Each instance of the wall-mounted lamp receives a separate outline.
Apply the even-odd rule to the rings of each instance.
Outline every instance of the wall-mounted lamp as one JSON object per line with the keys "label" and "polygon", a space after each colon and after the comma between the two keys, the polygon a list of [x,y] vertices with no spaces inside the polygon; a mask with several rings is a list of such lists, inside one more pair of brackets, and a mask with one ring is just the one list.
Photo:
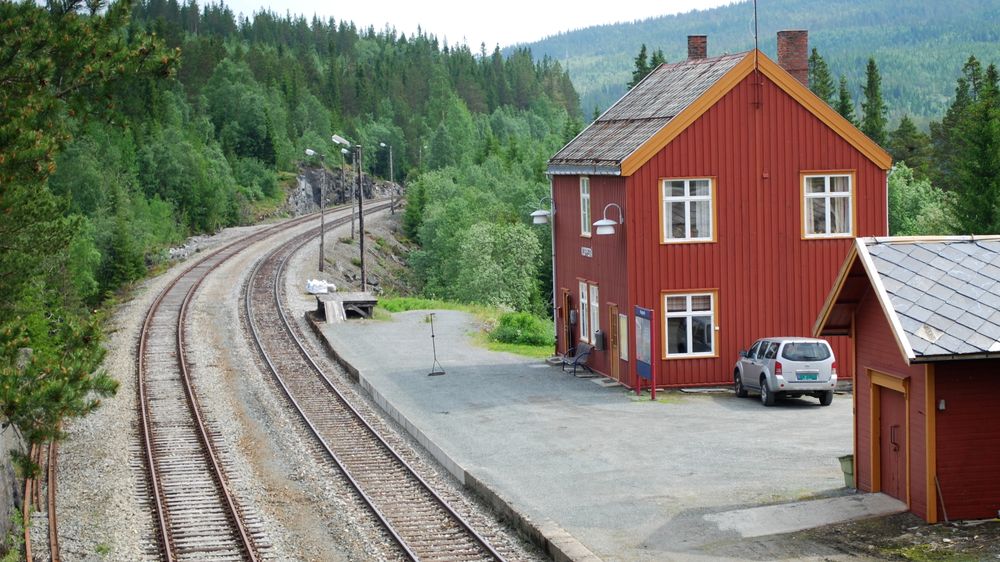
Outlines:
{"label": "wall-mounted lamp", "polygon": [[945,411],[946,407],[946,403],[944,399],[940,399],[938,403],[938,410],[941,411]]}
{"label": "wall-mounted lamp", "polygon": [[[623,224],[623,212],[620,206],[615,203],[610,203],[604,207],[603,214],[603,218],[593,223],[595,230],[595,234],[600,235],[610,235],[615,234],[615,224]],[[616,221],[607,218],[607,211],[610,207],[614,207],[618,209],[619,213],[619,219]]]}
{"label": "wall-mounted lamp", "polygon": [[[540,225],[548,224],[551,216],[554,216],[555,212],[554,203],[550,197],[544,197],[538,202],[539,209],[530,214],[533,224]],[[541,208],[546,200],[550,202],[551,211],[543,208]]]}

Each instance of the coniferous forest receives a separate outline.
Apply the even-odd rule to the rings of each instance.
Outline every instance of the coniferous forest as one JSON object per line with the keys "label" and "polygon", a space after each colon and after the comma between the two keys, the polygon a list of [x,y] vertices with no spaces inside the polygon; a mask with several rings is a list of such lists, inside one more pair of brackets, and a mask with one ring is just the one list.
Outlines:
{"label": "coniferous forest", "polygon": [[[359,29],[351,22],[259,13],[239,19],[225,5],[167,0],[51,0],[46,3],[2,0],[0,6],[0,293],[0,406],[5,417],[33,444],[57,435],[60,418],[84,414],[115,390],[115,382],[100,372],[102,314],[121,289],[164,262],[167,249],[189,235],[250,222],[284,203],[285,186],[293,181],[309,147],[325,155],[325,165],[338,168],[344,160],[329,138],[336,133],[366,147],[365,172],[388,178],[389,158],[379,143],[393,146],[395,178],[405,180],[415,202],[406,216],[406,233],[421,244],[413,257],[417,280],[428,295],[544,312],[540,281],[549,275],[542,258],[548,235],[525,226],[528,208],[548,192],[544,161],[580,128],[578,98],[566,72],[550,59],[534,60],[530,52],[472,52],[467,46],[441,44],[433,34],[402,35],[391,29]],[[456,272],[441,256],[463,252],[470,258],[501,265]],[[519,244],[538,259],[501,261],[510,244]]]}

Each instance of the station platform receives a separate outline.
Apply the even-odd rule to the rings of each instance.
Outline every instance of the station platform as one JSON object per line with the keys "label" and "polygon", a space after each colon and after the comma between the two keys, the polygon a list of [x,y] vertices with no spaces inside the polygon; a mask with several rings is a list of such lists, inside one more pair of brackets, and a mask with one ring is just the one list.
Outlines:
{"label": "station platform", "polygon": [[[416,438],[464,485],[488,500],[556,560],[713,560],[730,559],[847,560],[842,552],[782,533],[853,519],[902,512],[906,505],[885,496],[856,494],[845,488],[838,457],[852,452],[852,396],[838,395],[830,407],[820,407],[815,399],[790,399],[766,409],[755,399],[737,399],[732,392],[702,393],[662,392],[655,403],[601,377],[583,380],[539,360],[485,350],[472,341],[478,325],[471,315],[453,311],[434,311],[437,357],[445,374],[431,377],[433,361],[428,310],[394,314],[392,320],[355,320],[338,324],[314,323],[339,359],[384,410]],[[739,521],[752,517],[752,529],[741,527]],[[751,511],[765,505],[770,511]]]}

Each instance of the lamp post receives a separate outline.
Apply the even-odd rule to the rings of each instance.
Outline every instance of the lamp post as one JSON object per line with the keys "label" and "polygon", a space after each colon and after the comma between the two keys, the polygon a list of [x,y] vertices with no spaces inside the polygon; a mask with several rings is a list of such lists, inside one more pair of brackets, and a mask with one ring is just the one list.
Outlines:
{"label": "lamp post", "polygon": [[[390,180],[390,184],[394,184],[393,156],[392,145],[380,142],[380,146],[384,148],[388,146],[389,152],[389,162]],[[396,202],[395,201],[395,197],[396,191],[394,185],[391,188],[393,189],[392,196],[392,200],[390,206],[391,214],[394,214]]]}
{"label": "lamp post", "polygon": [[[325,165],[321,165],[323,180],[321,183],[320,203],[321,215],[321,226],[319,234],[319,256],[318,271],[324,272],[324,261],[325,251],[324,247],[325,229]],[[323,163],[324,159],[323,155],[307,147],[305,154],[310,157],[319,156],[321,163]]]}
{"label": "lamp post", "polygon": [[[349,152],[349,150],[352,146],[349,141],[339,135],[335,134],[330,138],[336,145],[342,145],[341,152],[345,157]],[[355,230],[354,223],[355,219],[354,186],[353,180],[351,183],[351,193],[350,197],[351,205],[351,238],[353,239],[355,235]],[[356,166],[357,162],[352,153],[352,164]],[[342,174],[342,181],[343,179],[343,172]]]}
{"label": "lamp post", "polygon": [[[361,288],[362,292],[367,291],[367,281],[365,259],[364,223],[363,206],[363,152],[361,144],[353,144],[353,160],[357,173],[357,189],[359,236],[360,246]],[[346,149],[352,148],[352,144],[346,139],[338,135],[334,134],[330,139],[335,143],[339,145],[343,145],[342,153],[346,154]],[[352,203],[352,239],[353,237],[353,201]]]}
{"label": "lamp post", "polygon": [[[354,214],[355,204],[354,200],[355,188],[355,184],[352,178],[350,185],[350,192],[349,199],[351,207],[351,239],[353,239],[355,235],[354,228]],[[352,154],[352,165],[353,163],[353,152],[348,150],[347,148],[342,148],[341,152],[344,157],[345,163],[346,164],[347,155]],[[345,183],[345,174],[343,166],[341,170],[342,182],[343,186]]]}
{"label": "lamp post", "polygon": [[367,292],[367,281],[365,259],[365,240],[364,225],[363,202],[364,197],[363,180],[363,149],[361,144],[355,145],[357,155],[358,179],[358,214],[359,232],[360,254],[361,282],[361,288],[362,292]]}
{"label": "lamp post", "polygon": [[[553,198],[551,197],[553,189],[551,175],[550,178],[550,196],[540,198],[538,205],[538,209],[530,214],[533,224],[539,225],[550,224],[550,230],[551,257],[552,277],[552,287],[551,292],[555,351],[558,355],[558,335],[557,312],[556,275],[555,235],[554,222],[554,217],[556,210]],[[545,201],[549,203],[550,209],[543,209]],[[566,311],[567,319],[569,311]]]}

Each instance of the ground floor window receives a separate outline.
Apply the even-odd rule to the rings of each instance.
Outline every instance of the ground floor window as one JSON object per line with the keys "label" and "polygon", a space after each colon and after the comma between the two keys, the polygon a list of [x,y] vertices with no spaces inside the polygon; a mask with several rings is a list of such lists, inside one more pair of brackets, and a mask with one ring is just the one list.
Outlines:
{"label": "ground floor window", "polygon": [[663,295],[665,323],[664,336],[665,354],[667,358],[711,356],[715,355],[716,296],[714,292],[699,292],[697,293],[667,293]]}
{"label": "ground floor window", "polygon": [[599,290],[597,284],[581,280],[579,283],[579,315],[580,319],[579,328],[579,340],[595,346],[597,339],[597,332],[600,326],[599,310]]}

